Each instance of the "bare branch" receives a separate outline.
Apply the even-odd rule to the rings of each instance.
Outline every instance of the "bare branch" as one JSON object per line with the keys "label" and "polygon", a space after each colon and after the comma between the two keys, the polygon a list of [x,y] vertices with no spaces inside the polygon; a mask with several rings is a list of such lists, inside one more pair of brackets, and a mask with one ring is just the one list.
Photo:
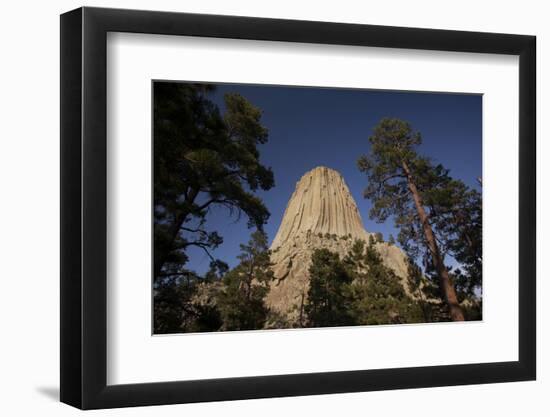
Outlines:
{"label": "bare branch", "polygon": [[185,247],[193,246],[201,248],[212,261],[215,261],[215,259],[209,251],[208,248],[209,248],[208,244],[202,242],[198,242],[194,241],[196,242],[187,242],[182,246]]}

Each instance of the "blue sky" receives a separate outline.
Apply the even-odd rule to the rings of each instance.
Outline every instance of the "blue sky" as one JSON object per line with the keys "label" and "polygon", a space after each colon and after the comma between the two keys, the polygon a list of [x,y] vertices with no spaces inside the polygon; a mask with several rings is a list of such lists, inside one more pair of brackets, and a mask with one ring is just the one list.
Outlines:
{"label": "blue sky", "polygon": [[[358,171],[356,163],[358,157],[369,152],[368,136],[382,117],[396,117],[407,121],[422,134],[423,142],[419,149],[420,153],[429,156],[449,169],[452,176],[473,187],[478,187],[476,179],[482,175],[482,99],[480,95],[404,92],[350,89],[268,86],[233,84],[220,84],[210,98],[224,110],[223,95],[229,92],[238,92],[263,111],[262,124],[269,129],[269,143],[260,146],[261,160],[264,165],[272,167],[275,177],[275,187],[266,192],[258,192],[272,214],[265,228],[271,243],[276,233],[288,201],[300,177],[309,170],[320,165],[335,169],[342,174],[357,204],[366,229],[370,232],[383,232],[385,239],[391,234],[398,235],[391,218],[382,224],[369,219],[370,201],[361,197],[366,184],[366,176]],[[240,244],[247,242],[251,232],[246,226],[246,218],[240,221],[230,220],[223,209],[215,209],[209,215],[207,221],[208,229],[219,231],[225,242],[214,252],[215,256],[235,267]],[[189,268],[202,273],[208,269],[209,259],[201,250],[190,252]]]}

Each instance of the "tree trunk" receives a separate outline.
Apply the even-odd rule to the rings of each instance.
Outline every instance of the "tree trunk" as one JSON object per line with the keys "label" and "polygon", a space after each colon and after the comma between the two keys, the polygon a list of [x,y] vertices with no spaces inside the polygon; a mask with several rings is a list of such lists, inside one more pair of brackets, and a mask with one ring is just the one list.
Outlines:
{"label": "tree trunk", "polygon": [[402,166],[407,178],[408,187],[414,201],[415,205],[423,230],[426,241],[437,273],[439,278],[439,286],[441,291],[448,306],[452,321],[464,321],[464,316],[456,295],[456,292],[449,276],[448,270],[445,266],[432,229],[430,224],[419,193],[415,183],[411,175],[408,165],[403,160]]}
{"label": "tree trunk", "polygon": [[[154,279],[156,280],[162,272],[162,269],[171,251],[171,249],[166,250],[164,253],[157,253],[161,250],[157,247],[154,248],[155,252],[154,257],[158,257],[154,263]],[[169,247],[172,247],[187,216],[185,213],[181,213],[176,216],[173,223],[170,228],[170,232],[169,233],[170,237],[169,239],[171,243]]]}
{"label": "tree trunk", "polygon": [[301,297],[300,311],[299,320],[299,325],[301,328],[304,327],[303,324],[303,320],[304,302],[304,292],[302,292]]}

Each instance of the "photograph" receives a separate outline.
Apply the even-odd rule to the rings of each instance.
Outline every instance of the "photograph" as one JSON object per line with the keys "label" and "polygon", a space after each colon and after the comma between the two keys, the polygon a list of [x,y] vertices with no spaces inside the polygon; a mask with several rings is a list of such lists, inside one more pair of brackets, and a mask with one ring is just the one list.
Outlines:
{"label": "photograph", "polygon": [[162,334],[470,321],[482,321],[482,95],[287,86],[186,82],[153,80],[153,258],[153,334]]}

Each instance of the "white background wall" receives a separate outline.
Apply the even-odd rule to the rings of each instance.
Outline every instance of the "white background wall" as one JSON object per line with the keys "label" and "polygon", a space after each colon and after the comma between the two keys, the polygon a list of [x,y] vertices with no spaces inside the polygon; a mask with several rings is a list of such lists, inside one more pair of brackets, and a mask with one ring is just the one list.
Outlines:
{"label": "white background wall", "polygon": [[[0,320],[2,332],[0,347],[0,414],[5,415],[76,415],[78,411],[58,402],[59,290],[59,14],[82,5],[79,1],[64,0],[55,2],[4,2],[2,9],[0,36],[2,58],[0,64],[0,188],[3,198],[0,207]],[[543,212],[550,210],[550,191],[545,185],[550,181],[550,165],[542,166],[550,157],[550,146],[542,140],[549,132],[549,124],[544,117],[550,91],[544,72],[548,74],[550,31],[544,1],[470,1],[451,2],[414,0],[366,2],[340,0],[336,2],[285,0],[265,2],[251,0],[151,1],[142,0],[108,1],[87,0],[86,5],[206,13],[243,15],[419,27],[533,34],[538,37],[538,196],[538,259],[538,381],[534,382],[291,398],[99,411],[93,415],[169,416],[182,414],[207,416],[288,415],[400,415],[415,416],[514,415],[545,416],[550,414],[550,367],[548,357],[550,338],[550,309],[542,295],[549,293],[547,253],[550,249],[550,220]],[[507,226],[503,223],[503,241]]]}

